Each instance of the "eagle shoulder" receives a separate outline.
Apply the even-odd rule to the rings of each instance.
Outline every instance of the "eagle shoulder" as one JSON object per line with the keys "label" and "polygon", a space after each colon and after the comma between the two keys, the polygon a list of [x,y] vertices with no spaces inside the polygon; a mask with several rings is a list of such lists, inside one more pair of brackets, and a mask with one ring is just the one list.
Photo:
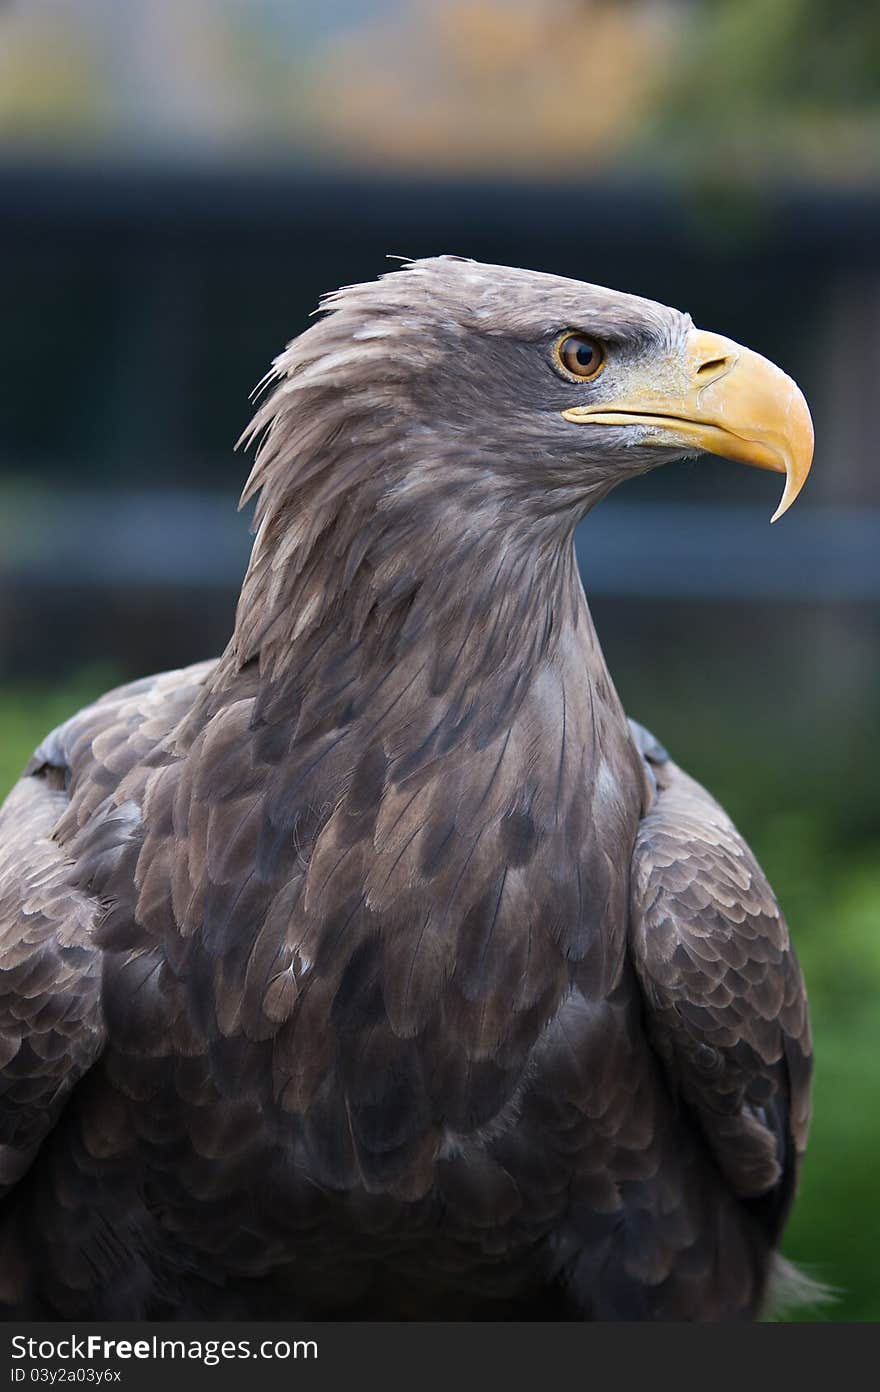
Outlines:
{"label": "eagle shoulder", "polygon": [[[159,740],[186,712],[210,664],[139,681],[112,691],[50,733],[38,747],[0,809],[0,1195],[13,1187],[29,1168],[74,1087],[100,1056],[107,1035],[102,997],[103,953],[95,938],[108,904],[101,890],[101,878],[135,832],[140,816],[138,800],[124,784]],[[87,841],[90,860],[82,853]]]}
{"label": "eagle shoulder", "polygon": [[71,862],[51,835],[67,801],[64,789],[57,786],[54,764],[20,779],[0,810],[0,1192],[6,1192],[28,1169],[45,1135],[50,1131],[70,1090],[99,1054],[105,1034],[100,1002],[100,955],[90,940],[97,906],[92,898],[71,884]]}
{"label": "eagle shoulder", "polygon": [[791,1202],[809,1121],[811,1046],[805,986],[785,920],[757,860],[725,812],[702,787],[681,770],[647,731],[633,726],[634,737],[650,770],[657,792],[640,824],[634,851],[630,911],[630,950],[643,992],[650,1038],[663,1061],[672,1093],[694,1113],[717,1162],[735,1193],[748,1201],[773,1237],[778,1234]]}

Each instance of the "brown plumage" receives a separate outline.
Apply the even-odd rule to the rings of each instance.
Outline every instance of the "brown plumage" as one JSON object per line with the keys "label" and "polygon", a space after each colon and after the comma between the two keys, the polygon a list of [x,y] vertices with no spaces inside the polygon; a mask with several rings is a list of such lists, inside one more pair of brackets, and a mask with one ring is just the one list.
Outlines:
{"label": "brown plumage", "polygon": [[[229,646],[221,659],[113,691],[47,737],[0,813],[0,1299],[10,1317],[216,1317],[746,1319],[760,1311],[806,1140],[810,1048],[804,988],[784,921],[757,863],[723,812],[623,711],[600,652],[572,554],[575,523],[620,480],[713,440],[706,403],[758,360],[720,338],[710,354],[685,315],[656,304],[554,277],[439,257],[329,297],[326,314],[280,356],[252,430],[261,441],[246,497],[258,493],[255,545]],[[554,350],[569,328],[598,340],[604,370],[581,382]],[[677,438],[689,372],[699,385],[703,444]],[[770,426],[737,437],[740,458],[774,435]]]}

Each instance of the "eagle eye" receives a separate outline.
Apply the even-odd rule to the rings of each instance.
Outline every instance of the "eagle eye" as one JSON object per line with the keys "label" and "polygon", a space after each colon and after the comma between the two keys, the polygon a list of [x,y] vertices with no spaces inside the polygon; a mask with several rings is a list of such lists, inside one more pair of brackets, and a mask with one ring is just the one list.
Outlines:
{"label": "eagle eye", "polygon": [[557,343],[554,350],[557,363],[569,377],[582,381],[592,380],[601,372],[605,362],[605,354],[601,345],[593,339],[581,333],[567,332]]}

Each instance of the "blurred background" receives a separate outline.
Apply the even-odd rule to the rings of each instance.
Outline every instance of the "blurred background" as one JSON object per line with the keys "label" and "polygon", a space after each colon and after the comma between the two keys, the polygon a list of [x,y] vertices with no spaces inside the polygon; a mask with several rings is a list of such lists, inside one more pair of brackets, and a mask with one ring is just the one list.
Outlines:
{"label": "blurred background", "polygon": [[235,501],[249,464],[232,449],[250,414],[247,394],[326,289],[387,270],[386,254],[456,253],[561,272],[663,300],[774,358],[798,379],[813,407],[818,445],[813,473],[798,505],[770,531],[779,479],[718,461],[674,465],[621,491],[587,520],[578,539],[582,571],[606,654],[625,703],[726,804],[760,856],[790,917],[811,990],[817,1054],[814,1136],[785,1251],[840,1292],[824,1319],[880,1318],[876,1178],[880,1148],[880,808],[877,717],[880,700],[880,465],[876,419],[880,370],[880,8],[852,0],[370,0],[5,0],[0,10],[0,786],[4,792],[45,730],[111,683],[222,650],[250,543]]}

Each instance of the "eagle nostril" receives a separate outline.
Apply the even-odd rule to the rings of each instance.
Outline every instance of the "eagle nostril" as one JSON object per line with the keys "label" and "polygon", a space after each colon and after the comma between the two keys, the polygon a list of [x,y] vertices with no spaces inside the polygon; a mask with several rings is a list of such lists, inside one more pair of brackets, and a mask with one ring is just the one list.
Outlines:
{"label": "eagle nostril", "polygon": [[696,373],[697,378],[701,379],[705,379],[706,377],[718,375],[722,372],[727,370],[732,366],[734,359],[733,355],[722,355],[707,360],[698,367]]}

